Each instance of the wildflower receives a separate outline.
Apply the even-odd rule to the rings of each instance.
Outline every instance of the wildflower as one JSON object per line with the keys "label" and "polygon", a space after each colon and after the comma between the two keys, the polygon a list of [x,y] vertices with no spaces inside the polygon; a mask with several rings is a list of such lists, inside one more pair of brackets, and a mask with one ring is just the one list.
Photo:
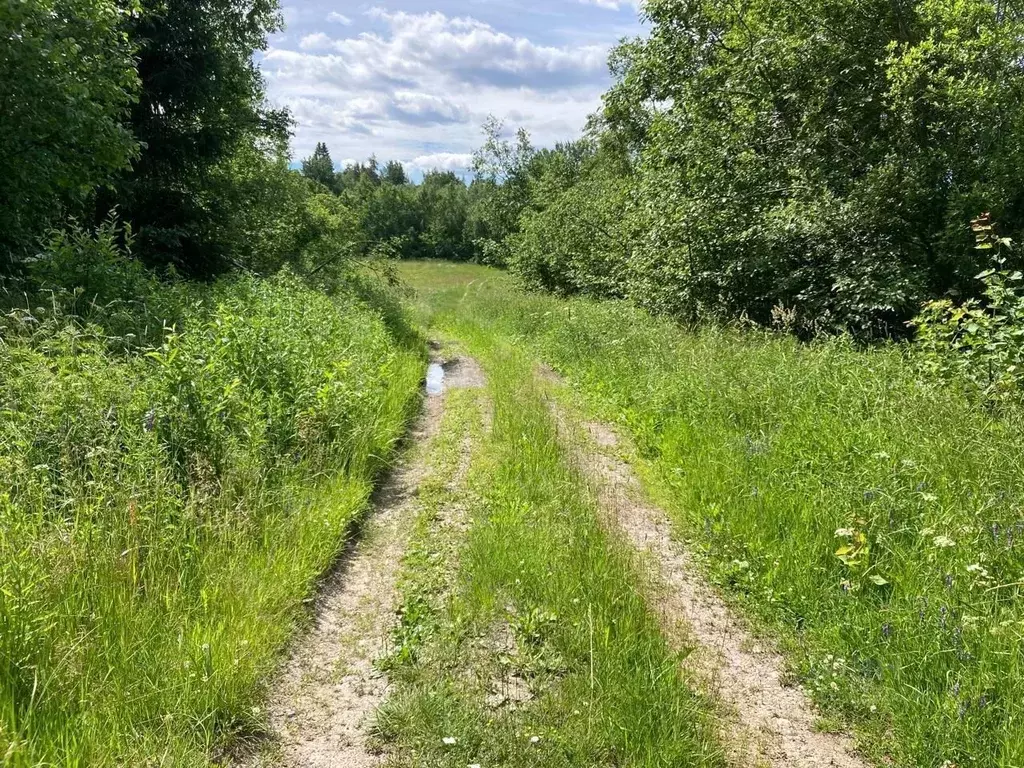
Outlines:
{"label": "wildflower", "polygon": [[936,547],[943,548],[947,548],[954,547],[955,543],[952,539],[947,536],[943,535],[939,535],[933,539],[933,543]]}

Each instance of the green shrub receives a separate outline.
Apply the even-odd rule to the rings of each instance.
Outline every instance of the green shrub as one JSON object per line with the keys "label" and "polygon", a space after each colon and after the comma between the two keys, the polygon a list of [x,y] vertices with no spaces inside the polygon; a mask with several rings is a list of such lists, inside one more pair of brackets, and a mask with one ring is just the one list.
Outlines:
{"label": "green shrub", "polygon": [[945,377],[969,381],[975,384],[987,398],[998,400],[1019,395],[1024,378],[1024,293],[1021,286],[1023,276],[1020,271],[988,270],[979,276],[986,286],[984,292],[986,303],[972,299],[958,305],[947,299],[928,303],[913,323],[917,330],[917,346],[922,350],[925,369]]}
{"label": "green shrub", "polygon": [[976,276],[984,285],[983,300],[970,299],[958,305],[947,299],[926,303],[920,315],[910,324],[917,330],[917,347],[922,352],[921,359],[926,370],[943,378],[969,382],[979,389],[985,399],[996,401],[1019,397],[1024,378],[1024,291],[1021,284],[1024,273],[1004,269],[1007,253],[1013,242],[998,235],[990,213],[971,221],[979,251],[993,251],[995,266]]}

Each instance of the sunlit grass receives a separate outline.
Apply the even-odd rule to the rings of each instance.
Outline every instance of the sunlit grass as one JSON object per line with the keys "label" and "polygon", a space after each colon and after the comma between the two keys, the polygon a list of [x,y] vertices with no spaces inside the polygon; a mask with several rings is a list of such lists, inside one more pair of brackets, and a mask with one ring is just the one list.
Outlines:
{"label": "sunlit grass", "polygon": [[[534,382],[529,359],[508,351],[466,325],[456,332],[484,362],[493,394],[494,422],[492,434],[479,438],[468,487],[455,495],[445,486],[422,492],[420,498],[428,510],[463,504],[472,523],[463,544],[441,528],[412,549],[405,578],[403,619],[390,669],[392,694],[378,722],[397,765],[581,768],[597,765],[662,766],[720,766],[720,750],[709,723],[709,703],[692,692],[639,589],[641,578],[625,550],[604,533],[585,483],[574,471],[558,439],[548,406]],[[474,411],[456,398],[449,407],[461,414]]]}
{"label": "sunlit grass", "polygon": [[972,765],[1009,767],[1024,765],[1024,602],[1024,428],[1024,412],[1011,408],[995,416],[952,388],[920,378],[902,346],[859,349],[841,339],[808,345],[764,332],[718,329],[685,332],[622,303],[561,300],[516,292],[504,276],[487,269],[464,267],[423,280],[430,267],[412,265],[405,272],[422,286],[420,306],[439,326],[475,325],[479,333],[517,344],[561,370],[595,413],[628,429],[650,487],[673,516],[680,534],[705,556],[708,573],[753,616],[781,637],[804,684],[831,716],[855,725],[868,752],[906,766]]}
{"label": "sunlit grass", "polygon": [[187,321],[148,355],[118,353],[101,329],[82,327],[69,318],[49,318],[50,328],[0,343],[0,556],[0,755],[8,766],[204,765],[235,731],[258,725],[261,688],[303,614],[303,601],[341,548],[406,422],[422,372],[420,350],[400,347],[374,308],[350,295],[331,299],[285,277],[269,281],[237,280],[189,293],[195,304],[182,308]]}

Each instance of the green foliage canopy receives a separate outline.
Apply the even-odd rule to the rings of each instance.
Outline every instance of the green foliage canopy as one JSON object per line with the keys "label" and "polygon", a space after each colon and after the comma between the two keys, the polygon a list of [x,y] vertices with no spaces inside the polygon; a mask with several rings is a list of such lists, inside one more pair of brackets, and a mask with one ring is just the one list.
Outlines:
{"label": "green foliage canopy", "polygon": [[620,78],[606,100],[606,117],[638,151],[634,214],[641,237],[634,252],[627,292],[651,308],[686,317],[741,313],[766,322],[774,306],[794,307],[808,325],[886,334],[896,331],[924,298],[967,289],[980,266],[965,225],[978,211],[991,209],[1013,237],[1024,224],[1024,197],[1019,181],[1024,171],[1024,69],[1024,24],[1013,6],[984,0],[891,2],[887,0],[753,0],[740,6],[721,0],[649,0],[644,9],[653,29],[648,40],[627,42],[614,57]]}
{"label": "green foliage canopy", "polygon": [[135,3],[112,0],[23,0],[0,4],[0,273],[6,272],[32,249],[37,239],[65,215],[81,215],[95,187],[108,183],[114,173],[125,168],[138,151],[138,143],[122,120],[137,94],[139,84],[134,64],[135,44],[125,33],[125,25],[140,13]]}

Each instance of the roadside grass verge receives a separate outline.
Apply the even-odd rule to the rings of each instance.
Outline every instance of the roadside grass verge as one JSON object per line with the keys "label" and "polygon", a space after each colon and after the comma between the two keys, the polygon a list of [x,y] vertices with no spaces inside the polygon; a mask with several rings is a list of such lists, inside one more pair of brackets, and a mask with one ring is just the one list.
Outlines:
{"label": "roadside grass verge", "polygon": [[[604,534],[584,480],[573,470],[559,442],[549,408],[534,383],[530,361],[475,333],[470,324],[449,330],[485,363],[494,409],[493,431],[479,438],[465,489],[427,491],[424,514],[453,503],[467,506],[469,527],[461,544],[440,529],[428,527],[408,558],[403,586],[405,610],[388,666],[394,690],[378,719],[378,730],[396,765],[570,768],[599,765],[660,766],[719,766],[722,758],[709,721],[709,703],[691,692],[681,674],[680,659],[670,651],[638,589],[640,576],[626,551]],[[471,411],[458,404],[448,407],[450,414]]]}
{"label": "roadside grass verge", "polygon": [[1024,766],[1024,409],[984,410],[962,392],[919,376],[902,346],[860,349],[842,340],[805,344],[764,332],[711,328],[689,332],[623,304],[522,294],[500,272],[464,266],[431,278],[432,265],[413,264],[403,269],[411,283],[424,285],[419,310],[441,327],[472,321],[491,338],[520,346],[561,371],[594,415],[625,427],[638,449],[638,465],[656,499],[672,514],[679,534],[703,557],[709,577],[782,641],[797,674],[834,724],[853,724],[868,755],[901,766]]}
{"label": "roadside grass verge", "polygon": [[397,341],[378,310],[349,291],[330,298],[285,275],[270,280],[240,279],[178,291],[178,328],[164,331],[158,347],[138,349],[135,336],[115,339],[103,326],[31,308],[8,315],[0,351],[0,472],[5,482],[0,499],[0,752],[7,766],[205,765],[234,733],[258,725],[262,685],[303,613],[303,603],[339,551],[411,414],[422,371],[422,351]]}

